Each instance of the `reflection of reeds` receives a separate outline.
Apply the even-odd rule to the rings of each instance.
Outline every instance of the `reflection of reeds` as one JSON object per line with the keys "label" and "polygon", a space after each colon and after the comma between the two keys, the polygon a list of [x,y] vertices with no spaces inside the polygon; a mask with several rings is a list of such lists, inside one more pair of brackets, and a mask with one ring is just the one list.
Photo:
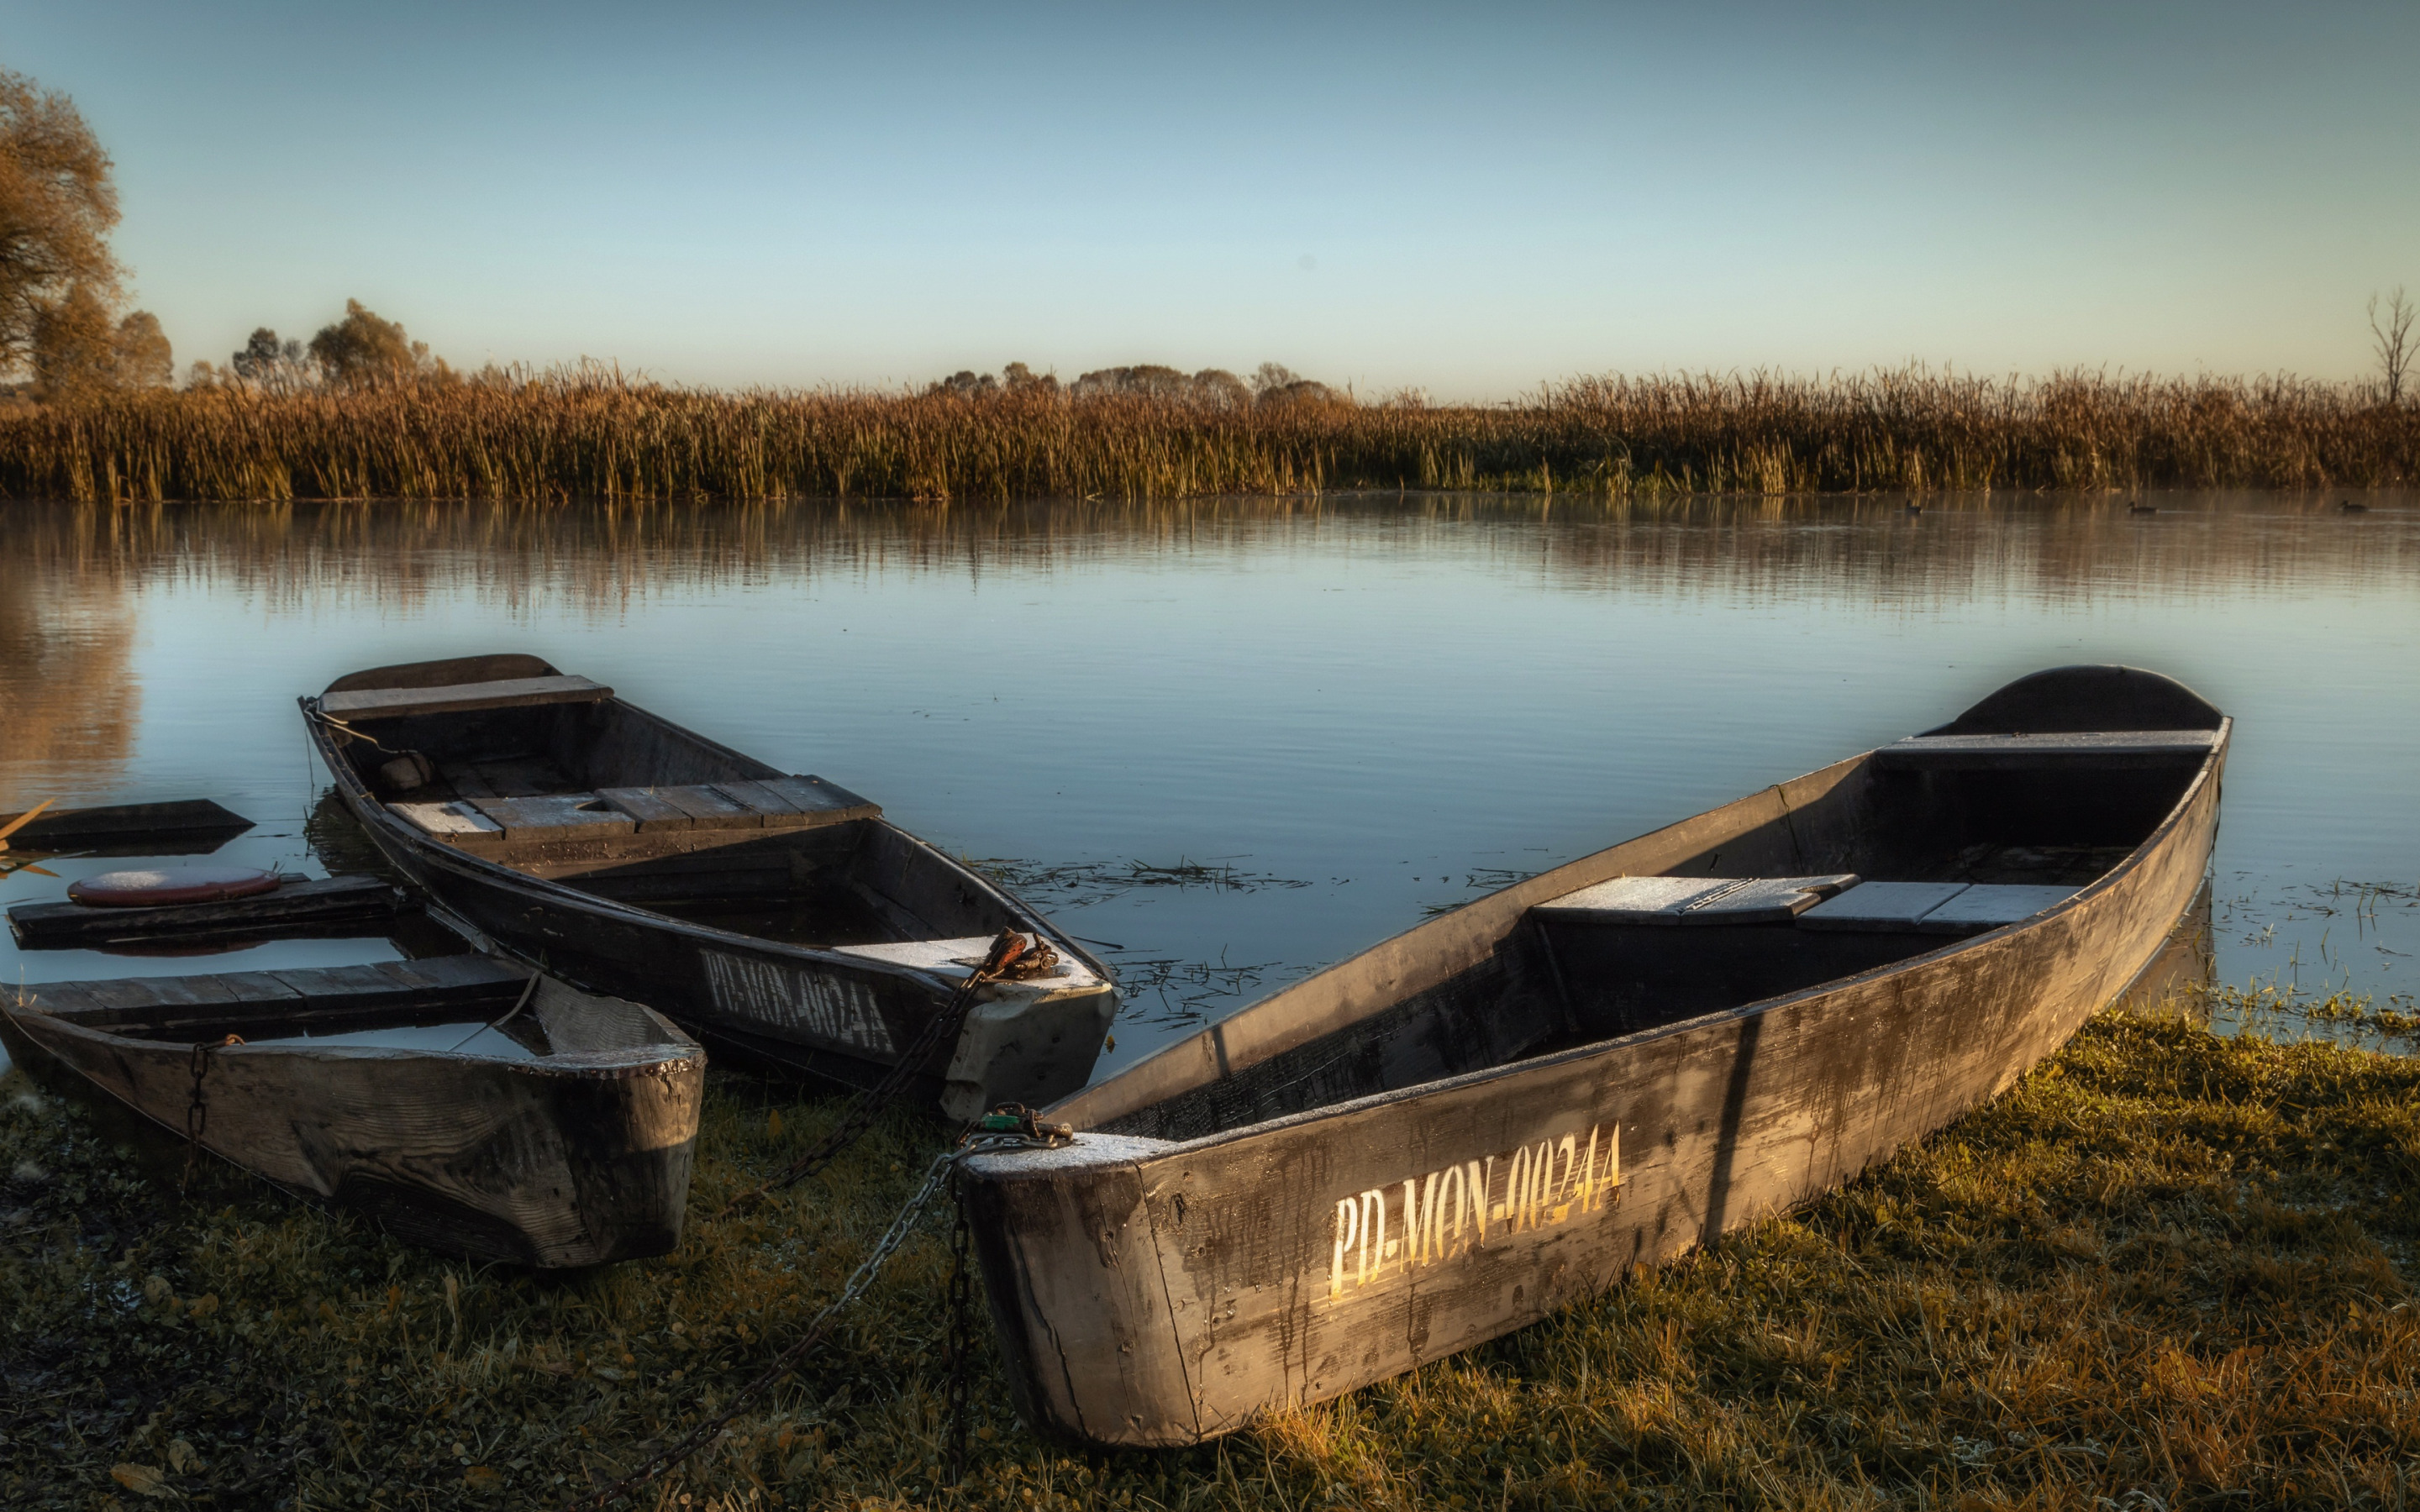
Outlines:
{"label": "reflection of reeds", "polygon": [[2361,389],[2291,379],[2056,378],[1995,380],[1912,369],[1854,378],[1672,377],[1574,380],[1506,407],[1319,403],[1210,408],[1140,395],[707,392],[663,387],[585,367],[511,387],[459,383],[281,396],[224,389],[123,397],[79,407],[16,406],[0,418],[0,490],[84,501],[464,498],[512,500],[863,497],[988,501],[1014,498],[1139,499],[1379,488],[1497,488],[1610,494],[2063,487],[2379,486],[2420,476],[2420,409],[2378,407]]}
{"label": "reflection of reeds", "polygon": [[0,553],[0,812],[24,808],[39,797],[105,789],[129,757],[140,694],[129,672],[135,627],[122,595],[104,584],[78,584],[61,592],[48,563]]}

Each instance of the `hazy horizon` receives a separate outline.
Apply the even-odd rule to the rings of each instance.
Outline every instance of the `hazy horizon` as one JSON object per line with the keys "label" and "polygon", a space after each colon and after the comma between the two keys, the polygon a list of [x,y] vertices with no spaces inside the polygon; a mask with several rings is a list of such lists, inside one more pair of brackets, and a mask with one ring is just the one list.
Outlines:
{"label": "hazy horizon", "polygon": [[1923,362],[1989,374],[2066,368],[2362,377],[2372,367],[2363,305],[2372,293],[2420,285],[2420,201],[2408,191],[2411,144],[2420,140],[2420,8],[2038,6],[1960,16],[1890,4],[1815,14],[1763,5],[1665,12],[1531,6],[1483,14],[1344,7],[1171,15],[1084,7],[814,15],[770,7],[424,8],[410,16],[253,3],[203,10],[106,0],[68,8],[0,4],[0,64],[71,95],[116,162],[132,293],[163,320],[179,363],[223,361],[257,324],[304,337],[358,297],[458,366],[597,358],[692,385],[901,385],[1018,360],[1061,375],[1140,362],[1247,370],[1266,360],[1368,394],[1416,386],[1441,399],[1500,399],[1577,373],[1764,368],[1807,374]]}

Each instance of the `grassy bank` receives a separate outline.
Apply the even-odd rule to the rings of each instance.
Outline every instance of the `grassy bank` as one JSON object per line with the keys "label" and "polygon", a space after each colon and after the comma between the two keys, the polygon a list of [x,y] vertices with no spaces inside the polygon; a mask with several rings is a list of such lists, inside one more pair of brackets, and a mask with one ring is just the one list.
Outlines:
{"label": "grassy bank", "polygon": [[[1835,1196],[1491,1346],[1192,1453],[1092,1457],[1041,1446],[1012,1419],[988,1356],[978,1378],[975,1468],[960,1490],[936,1489],[944,1245],[938,1227],[911,1241],[832,1347],[652,1504],[728,1508],[905,1505],[1131,1508],[1683,1506],[2397,1506],[2420,1489],[2420,1319],[2409,1301],[2420,1212],[2420,1060],[2338,1046],[2219,1038],[2186,1025],[2105,1017],[2011,1093]],[[715,1221],[721,1199],[825,1128],[835,1109],[721,1078],[711,1102],[688,1240],[675,1257],[552,1281],[450,1264],[387,1242],[358,1223],[302,1211],[223,1170],[180,1202],[174,1158],[150,1174],[97,1122],[16,1073],[0,1088],[0,1500],[14,1507],[142,1506],[152,1496],[223,1506],[543,1506],[712,1409],[836,1288],[937,1148],[931,1130],[894,1120],[854,1160],[757,1214]]]}
{"label": "grassy bank", "polygon": [[2420,407],[2381,407],[2365,389],[2288,379],[2060,378],[2000,381],[1915,370],[1824,379],[1694,377],[1575,380],[1505,407],[1308,401],[1222,406],[1138,395],[716,393],[658,387],[589,368],[515,384],[442,380],[375,390],[271,395],[240,389],[163,392],[68,407],[18,403],[0,409],[0,494],[93,501],[373,498],[513,500],[859,497],[970,502],[1027,498],[1135,500],[1373,488],[1480,488],[1608,494],[2198,486],[2370,487],[2420,479]]}

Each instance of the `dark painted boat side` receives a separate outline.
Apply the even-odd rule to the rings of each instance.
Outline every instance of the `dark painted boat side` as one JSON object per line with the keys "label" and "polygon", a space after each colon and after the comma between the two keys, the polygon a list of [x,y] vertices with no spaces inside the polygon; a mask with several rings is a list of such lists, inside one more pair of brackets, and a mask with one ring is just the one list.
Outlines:
{"label": "dark painted boat side", "polygon": [[[2215,734],[2180,794],[2140,844],[2066,903],[2024,922],[1781,994],[1519,1059],[1520,1045],[1569,1038],[1574,1003],[1621,1011],[1594,983],[1563,980],[1529,908],[1612,876],[1823,872],[1856,831],[1887,822],[1869,809],[1869,752],[1513,887],[1375,948],[1053,1109],[1082,1131],[1072,1149],[977,1157],[968,1167],[972,1227],[1019,1407],[1037,1428],[1097,1444],[1177,1445],[1228,1433],[1265,1408],[1328,1398],[1496,1336],[1720,1234],[1813,1197],[2006,1088],[2160,957],[2204,879],[2215,830],[2227,725],[2195,699]],[[1374,1079],[1392,1090],[1323,1102],[1321,1087]]]}
{"label": "dark painted boat side", "polygon": [[[618,884],[628,897],[605,897],[556,880],[575,873],[595,881],[635,848],[627,837],[576,838],[482,848],[439,843],[389,810],[341,750],[349,733],[321,719],[303,698],[306,730],[345,806],[396,867],[498,945],[584,988],[647,1001],[717,1045],[854,1087],[877,1082],[954,993],[954,980],[929,970],[746,934],[648,909],[649,890],[747,871],[783,875],[817,849],[873,870],[891,884],[883,901],[900,935],[916,938],[928,916],[968,919],[967,934],[1012,929],[1041,935],[1096,980],[1080,994],[1019,982],[993,986],[956,1044],[942,1044],[919,1070],[914,1094],[965,1118],[1005,1101],[1044,1103],[1084,1083],[1117,1006],[1106,966],[1005,890],[883,818],[855,818],[819,829],[735,840],[729,830],[649,838],[649,872]],[[615,698],[591,704],[593,721],[661,783],[779,779],[784,774]],[[328,693],[556,676],[553,667],[533,656],[501,656],[374,670],[337,680]],[[432,716],[415,716],[378,727],[380,738],[403,747],[435,727]]]}

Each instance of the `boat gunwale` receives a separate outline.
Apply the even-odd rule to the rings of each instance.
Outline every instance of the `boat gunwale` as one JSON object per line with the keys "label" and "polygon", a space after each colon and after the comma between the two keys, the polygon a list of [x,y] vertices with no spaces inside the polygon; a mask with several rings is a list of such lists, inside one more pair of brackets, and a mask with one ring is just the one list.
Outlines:
{"label": "boat gunwale", "polygon": [[[2205,785],[2216,779],[2230,744],[2233,718],[2223,715],[2208,752],[2162,820],[2117,865],[2053,907],[2024,918],[1911,957],[1787,993],[1547,1053],[1282,1115],[1180,1141],[1101,1131],[1095,1137],[1119,1142],[1089,1161],[1079,1157],[1088,1130],[1078,1130],[1075,1146],[1052,1153],[1051,1174],[1155,1163],[1340,1117],[1570,1064],[1722,1024],[1765,1015],[1816,998],[1939,964],[1962,952],[1994,946],[2046,927],[2080,907],[2115,892],[2182,824]],[[1499,891],[1495,898],[1624,847],[1637,844],[1769,792],[1869,762],[1878,747],[1622,841]],[[1451,917],[1448,915],[1387,938],[1283,991],[1304,991],[1324,977]],[[1018,1151],[970,1156],[975,1175],[1011,1180],[1018,1173]],[[1130,1076],[1162,1057],[1198,1048],[1198,1035],[1176,1041],[1118,1074]],[[1062,1100],[1048,1114],[1119,1079],[1114,1077]],[[1110,1116],[1124,1118],[1156,1105],[1162,1098]],[[1170,1097],[1216,1082],[1204,1081],[1179,1088]]]}

